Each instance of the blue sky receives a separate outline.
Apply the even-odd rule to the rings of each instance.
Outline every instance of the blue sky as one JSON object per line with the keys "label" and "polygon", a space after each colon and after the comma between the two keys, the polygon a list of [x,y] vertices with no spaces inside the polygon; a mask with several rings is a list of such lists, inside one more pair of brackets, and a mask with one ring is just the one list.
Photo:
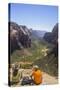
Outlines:
{"label": "blue sky", "polygon": [[10,21],[16,22],[17,24],[21,25],[25,25],[29,28],[31,28],[35,30],[37,30],[50,31],[48,32],[52,31],[52,29],[54,26],[58,21],[58,7],[56,6],[52,6],[42,5],[38,5],[24,4],[13,3],[11,4],[10,5]]}

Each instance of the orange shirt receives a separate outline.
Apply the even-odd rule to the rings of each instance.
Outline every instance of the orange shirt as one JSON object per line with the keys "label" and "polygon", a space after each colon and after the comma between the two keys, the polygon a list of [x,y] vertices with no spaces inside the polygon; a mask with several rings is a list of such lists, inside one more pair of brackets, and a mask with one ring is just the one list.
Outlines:
{"label": "orange shirt", "polygon": [[33,71],[32,75],[34,79],[33,79],[36,85],[37,84],[41,84],[42,82],[42,72],[39,70],[35,71]]}

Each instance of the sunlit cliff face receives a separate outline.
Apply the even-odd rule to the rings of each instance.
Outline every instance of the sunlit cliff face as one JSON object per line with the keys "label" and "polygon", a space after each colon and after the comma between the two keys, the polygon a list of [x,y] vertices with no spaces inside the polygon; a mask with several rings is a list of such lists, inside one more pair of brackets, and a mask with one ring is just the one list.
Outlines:
{"label": "sunlit cliff face", "polygon": [[[23,28],[23,26],[18,26],[17,24],[13,23],[11,24],[10,25],[10,49],[13,51],[17,49],[27,48],[31,46],[31,42],[30,33],[29,29],[27,27]],[[20,28],[19,29],[19,27],[20,27]]]}

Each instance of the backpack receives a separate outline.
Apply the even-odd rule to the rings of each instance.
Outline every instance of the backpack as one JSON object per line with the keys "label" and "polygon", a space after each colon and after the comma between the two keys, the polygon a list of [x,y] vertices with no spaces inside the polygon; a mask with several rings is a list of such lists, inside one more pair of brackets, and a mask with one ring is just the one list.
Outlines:
{"label": "backpack", "polygon": [[23,77],[21,85],[31,84],[31,79],[30,81],[29,77]]}

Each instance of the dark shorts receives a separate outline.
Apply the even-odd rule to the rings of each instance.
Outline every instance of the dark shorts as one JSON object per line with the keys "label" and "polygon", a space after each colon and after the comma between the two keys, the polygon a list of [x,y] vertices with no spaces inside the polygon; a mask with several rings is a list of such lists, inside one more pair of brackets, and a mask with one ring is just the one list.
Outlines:
{"label": "dark shorts", "polygon": [[37,84],[35,83],[33,79],[28,79],[24,80],[23,78],[21,85],[28,85],[26,84],[31,85],[39,85],[41,83]]}
{"label": "dark shorts", "polygon": [[31,79],[23,79],[21,85],[24,85],[31,84],[29,85],[34,84],[33,80]]}

